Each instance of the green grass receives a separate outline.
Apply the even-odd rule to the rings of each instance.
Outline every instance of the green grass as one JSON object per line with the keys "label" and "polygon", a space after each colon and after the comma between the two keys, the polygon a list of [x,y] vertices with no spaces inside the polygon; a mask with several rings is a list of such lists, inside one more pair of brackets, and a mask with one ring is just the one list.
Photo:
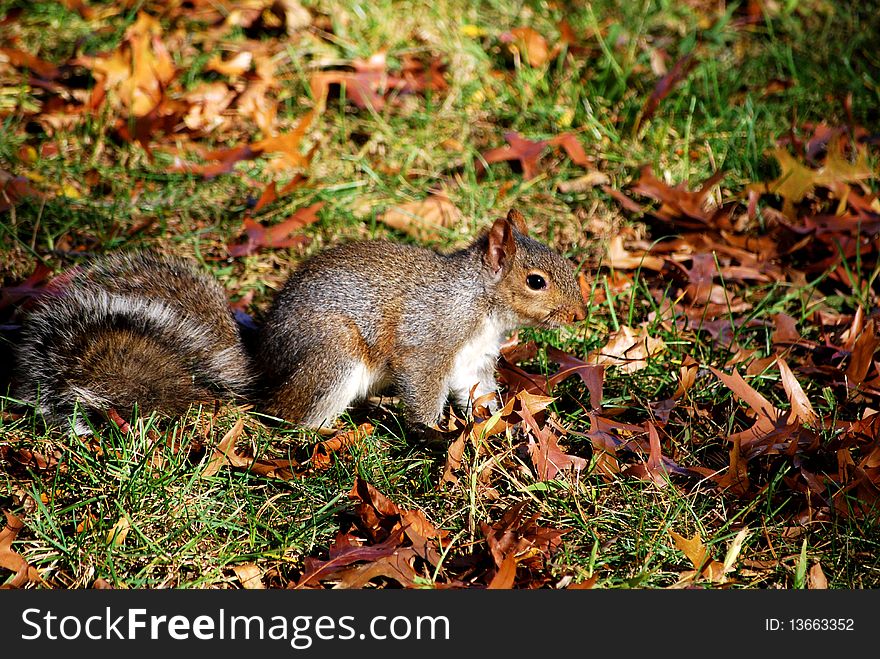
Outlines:
{"label": "green grass", "polygon": [[[379,111],[360,110],[343,98],[332,99],[306,140],[317,147],[306,184],[261,211],[256,218],[267,225],[314,201],[326,201],[307,247],[230,259],[224,246],[238,236],[244,214],[272,175],[261,157],[209,181],[170,172],[172,156],[118,141],[112,130],[116,117],[101,113],[54,127],[36,124],[39,92],[11,70],[0,68],[0,169],[29,178],[47,197],[25,200],[0,217],[0,284],[16,285],[41,261],[59,271],[89,254],[149,246],[195,257],[218,276],[233,298],[254,292],[250,311],[257,319],[295,262],[342,239],[382,236],[409,241],[376,220],[385,206],[423,198],[429,189],[442,187],[467,219],[432,247],[460,246],[511,205],[524,211],[535,234],[582,264],[602,302],[592,307],[588,321],[575,330],[522,332],[522,337],[581,356],[603,345],[616,327],[643,323],[668,346],[646,369],[630,375],[608,370],[603,405],[622,410],[618,420],[639,423],[650,417],[649,403],[672,396],[683,357],[721,368],[731,355],[704,334],[664,326],[650,314],[661,309],[644,271],[621,291],[601,258],[608,240],[623,229],[655,241],[674,231],[630,218],[601,188],[563,194],[556,185],[586,173],[564,156],[547,154],[542,174],[528,181],[506,163],[492,164],[481,178],[476,165],[480,152],[499,145],[508,129],[535,140],[572,130],[616,189],[625,188],[649,162],[659,177],[695,186],[719,169],[726,171],[720,194],[729,199],[750,182],[773,179],[777,168],[765,153],[796,124],[847,124],[846,96],[851,95],[851,120],[877,133],[880,86],[876,18],[871,7],[808,0],[778,3],[753,27],[736,26],[743,9],[732,3],[725,13],[711,12],[700,3],[599,1],[574,7],[536,2],[339,2],[305,3],[333,29],[332,40],[307,32],[278,49],[279,129],[289,130],[313,104],[307,81],[316,58],[367,58],[384,46],[392,70],[406,53],[433,54],[448,63],[446,92],[405,97]],[[374,420],[378,432],[326,471],[284,481],[228,469],[200,478],[211,448],[242,414],[247,421],[244,441],[261,457],[305,456],[316,438],[307,433],[263,425],[255,412],[194,412],[180,423],[179,446],[166,446],[174,421],[127,436],[108,426],[83,441],[19,411],[12,399],[0,397],[0,505],[26,520],[15,547],[54,587],[89,587],[97,577],[125,587],[241,587],[232,566],[256,562],[269,586],[283,586],[300,573],[306,556],[323,556],[353,506],[346,496],[356,475],[371,482],[400,506],[418,508],[453,538],[449,559],[482,542],[479,523],[496,521],[505,507],[526,497],[543,525],[568,530],[549,568],[555,580],[597,578],[597,587],[671,587],[691,565],[669,540],[668,528],[690,538],[697,530],[717,561],[743,526],[749,527],[732,587],[803,587],[805,563],[820,562],[832,588],[880,587],[878,523],[842,516],[798,523],[801,500],[785,483],[797,474],[790,461],[761,457],[752,470],[763,489],[751,502],[718,492],[705,482],[661,488],[622,476],[606,478],[595,472],[548,483],[539,483],[507,437],[490,442],[501,463],[491,481],[498,498],[489,498],[474,476],[489,457],[467,448],[465,476],[453,488],[438,489],[446,452],[409,441],[395,416],[371,406],[352,411],[351,424]],[[115,48],[136,11],[89,22],[58,4],[3,1],[0,16],[21,9],[18,19],[0,25],[0,40],[54,62]],[[727,466],[726,436],[751,425],[741,406],[712,376],[703,375],[670,420],[664,452],[685,465]],[[876,306],[876,271],[870,289],[831,288],[820,278],[801,288],[785,284],[755,285],[742,293],[753,304],[748,319],[771,327],[733,326],[741,345],[769,355],[773,315],[787,312],[803,323],[820,303],[845,313]],[[569,22],[586,54],[559,53],[540,68],[518,63],[498,38],[507,29],[528,24],[556,44],[562,19]],[[667,65],[692,52],[696,66],[637,130],[637,120],[657,81],[649,56],[654,47],[667,52]],[[565,427],[582,434],[588,430],[583,383],[574,378],[561,385],[553,409]],[[826,398],[820,384],[799,380],[819,413],[856,419],[867,404]],[[174,55],[189,89],[213,75],[203,69],[208,57],[197,44]],[[245,122],[205,142],[228,146],[263,137],[255,125]],[[749,382],[781,408],[788,405],[774,368]],[[590,456],[589,441],[572,433],[567,440],[571,453]],[[34,451],[58,461],[42,469],[21,451]],[[774,77],[794,82],[778,93],[764,93]],[[530,369],[553,371],[542,349]],[[121,542],[109,537],[120,522],[129,529]],[[245,36],[236,29],[225,36],[233,47]],[[0,336],[7,353],[14,332]]]}

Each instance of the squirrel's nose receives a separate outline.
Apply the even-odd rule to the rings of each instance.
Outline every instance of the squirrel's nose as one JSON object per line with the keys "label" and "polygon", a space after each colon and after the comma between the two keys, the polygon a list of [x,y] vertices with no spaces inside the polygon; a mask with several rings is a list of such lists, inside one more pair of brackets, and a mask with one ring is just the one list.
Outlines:
{"label": "squirrel's nose", "polygon": [[586,310],[583,304],[579,306],[574,307],[572,314],[572,322],[583,321],[586,317]]}

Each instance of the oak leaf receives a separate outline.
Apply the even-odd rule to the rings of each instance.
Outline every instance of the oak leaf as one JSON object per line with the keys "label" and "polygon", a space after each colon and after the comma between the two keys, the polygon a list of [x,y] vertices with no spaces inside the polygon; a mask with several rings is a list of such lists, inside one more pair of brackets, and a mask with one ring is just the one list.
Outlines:
{"label": "oak leaf", "polygon": [[447,232],[457,227],[462,217],[461,213],[452,201],[442,194],[432,194],[422,200],[391,207],[382,214],[379,218],[382,222],[393,228],[403,231],[421,241],[440,240],[443,232]]}

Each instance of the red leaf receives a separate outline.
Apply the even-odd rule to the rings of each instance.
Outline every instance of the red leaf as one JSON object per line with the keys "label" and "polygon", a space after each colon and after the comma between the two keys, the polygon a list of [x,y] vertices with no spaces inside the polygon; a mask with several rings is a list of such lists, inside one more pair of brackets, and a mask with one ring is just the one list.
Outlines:
{"label": "red leaf", "polygon": [[662,101],[687,75],[692,69],[696,63],[691,53],[676,61],[667,74],[660,78],[644,106],[635,127],[636,131],[653,116]]}
{"label": "red leaf", "polygon": [[307,207],[299,209],[286,220],[271,226],[265,227],[249,217],[245,217],[243,227],[247,238],[244,242],[227,246],[229,254],[234,257],[251,254],[262,248],[283,248],[303,244],[309,239],[304,236],[291,236],[292,233],[316,221],[318,211],[326,202],[318,202]]}
{"label": "red leaf", "polygon": [[590,165],[590,161],[577,138],[573,133],[564,133],[546,140],[534,141],[524,138],[515,131],[509,131],[504,134],[504,139],[508,142],[508,146],[497,147],[486,151],[482,155],[482,160],[478,161],[476,165],[478,171],[482,171],[484,162],[488,164],[514,160],[520,162],[524,179],[534,178],[540,171],[540,159],[547,146],[561,146],[572,161],[581,166],[586,167]]}
{"label": "red leaf", "polygon": [[560,370],[548,379],[548,389],[551,390],[563,380],[573,375],[578,375],[587,387],[590,397],[590,405],[593,410],[601,409],[605,367],[602,365],[588,364],[582,360],[556,348],[548,347],[547,352],[547,357],[560,365]]}

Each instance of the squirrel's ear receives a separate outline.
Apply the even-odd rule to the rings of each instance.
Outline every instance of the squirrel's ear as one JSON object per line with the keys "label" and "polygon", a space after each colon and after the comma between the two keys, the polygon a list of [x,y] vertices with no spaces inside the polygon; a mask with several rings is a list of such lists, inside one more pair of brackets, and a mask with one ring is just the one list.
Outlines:
{"label": "squirrel's ear", "polygon": [[524,217],[517,209],[510,209],[507,215],[507,220],[514,225],[517,230],[524,235],[528,235],[528,228]]}
{"label": "squirrel's ear", "polygon": [[500,278],[504,270],[508,269],[514,257],[516,250],[515,240],[513,234],[513,224],[507,219],[498,218],[493,224],[488,233],[488,246],[485,258],[494,275]]}

